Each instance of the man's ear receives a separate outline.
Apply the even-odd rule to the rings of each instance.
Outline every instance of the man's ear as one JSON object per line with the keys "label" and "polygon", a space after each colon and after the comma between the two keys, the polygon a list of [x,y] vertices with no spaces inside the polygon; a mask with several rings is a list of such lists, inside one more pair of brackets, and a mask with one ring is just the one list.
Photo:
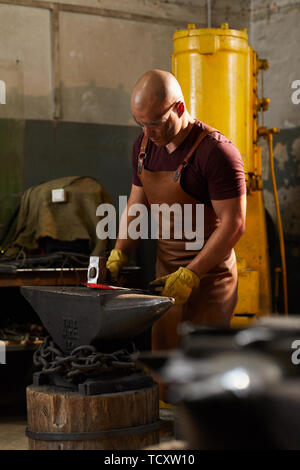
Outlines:
{"label": "man's ear", "polygon": [[180,101],[176,103],[176,108],[178,116],[181,117],[183,114],[185,110],[185,106],[184,102]]}

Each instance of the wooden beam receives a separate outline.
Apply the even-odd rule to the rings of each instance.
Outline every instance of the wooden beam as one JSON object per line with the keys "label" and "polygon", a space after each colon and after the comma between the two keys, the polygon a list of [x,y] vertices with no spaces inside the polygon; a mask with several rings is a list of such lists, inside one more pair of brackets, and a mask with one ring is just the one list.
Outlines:
{"label": "wooden beam", "polygon": [[52,10],[56,7],[60,11],[85,14],[126,20],[130,21],[145,22],[176,27],[187,27],[188,20],[185,21],[153,16],[136,14],[137,13],[129,13],[124,11],[107,9],[103,8],[83,6],[79,5],[59,3],[55,2],[47,2],[39,0],[0,0],[0,4],[4,4],[28,7],[39,8]]}
{"label": "wooden beam", "polygon": [[48,10],[53,8],[53,4],[52,2],[48,2],[37,0],[0,0],[0,4],[5,4],[19,6],[32,7],[37,8],[48,9]]}

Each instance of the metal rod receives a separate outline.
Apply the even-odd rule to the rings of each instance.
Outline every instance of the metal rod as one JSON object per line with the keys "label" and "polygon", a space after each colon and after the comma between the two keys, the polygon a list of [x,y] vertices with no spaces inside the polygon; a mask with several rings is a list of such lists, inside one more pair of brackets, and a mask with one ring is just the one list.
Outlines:
{"label": "metal rod", "polygon": [[[263,100],[264,96],[264,70],[261,70],[261,97]],[[262,107],[261,109],[261,117],[262,121],[261,122],[261,126],[264,127],[264,111]]]}
{"label": "metal rod", "polygon": [[287,278],[286,261],[284,240],[284,236],[281,216],[276,183],[274,167],[273,148],[273,136],[272,132],[268,132],[267,136],[269,151],[269,156],[270,172],[273,190],[276,212],[278,229],[280,248],[282,271],[283,299],[284,297],[284,314],[288,317],[288,299]]}
{"label": "metal rod", "polygon": [[46,272],[62,271],[66,272],[67,271],[86,271],[89,269],[87,268],[19,268],[21,269],[17,269],[16,272],[41,272],[48,271]]}
{"label": "metal rod", "polygon": [[211,0],[207,0],[207,27],[210,28],[211,28]]}

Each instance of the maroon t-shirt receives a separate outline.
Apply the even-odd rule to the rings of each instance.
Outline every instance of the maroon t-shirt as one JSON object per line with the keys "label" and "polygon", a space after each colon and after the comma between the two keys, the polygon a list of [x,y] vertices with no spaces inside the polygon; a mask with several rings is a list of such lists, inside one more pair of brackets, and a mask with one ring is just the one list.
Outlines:
{"label": "maroon t-shirt", "polygon": [[[211,200],[219,200],[237,197],[242,195],[246,192],[246,188],[243,162],[240,153],[234,144],[222,134],[218,130],[205,137],[190,159],[188,164],[183,170],[180,182],[183,190],[201,203],[211,205]],[[158,147],[149,139],[147,149],[147,156],[143,166],[148,170],[153,172],[160,171],[175,171],[179,165],[187,155],[199,134],[206,128],[205,124],[199,121],[196,121],[191,131],[182,143],[169,155],[165,147]],[[137,174],[137,160],[143,135],[142,133],[134,143],[133,152],[133,171],[132,184],[139,186],[143,186]]]}

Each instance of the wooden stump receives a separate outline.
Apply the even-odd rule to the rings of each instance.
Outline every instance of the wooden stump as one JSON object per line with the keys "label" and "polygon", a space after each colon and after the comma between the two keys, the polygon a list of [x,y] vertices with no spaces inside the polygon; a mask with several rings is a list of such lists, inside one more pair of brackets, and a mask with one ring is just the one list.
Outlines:
{"label": "wooden stump", "polygon": [[29,450],[36,450],[130,450],[141,449],[159,442],[159,409],[158,388],[155,383],[152,387],[119,393],[85,396],[75,392],[63,391],[47,386],[27,386],[27,408],[28,422],[27,435],[29,439]]}

